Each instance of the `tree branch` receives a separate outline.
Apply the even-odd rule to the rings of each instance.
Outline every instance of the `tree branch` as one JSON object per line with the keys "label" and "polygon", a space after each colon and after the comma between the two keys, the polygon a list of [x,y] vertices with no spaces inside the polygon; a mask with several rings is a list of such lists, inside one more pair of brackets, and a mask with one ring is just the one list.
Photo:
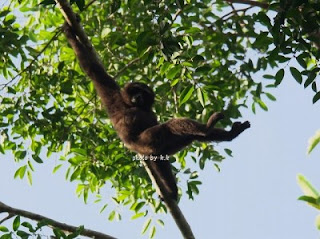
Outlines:
{"label": "tree branch", "polygon": [[157,170],[154,170],[153,165],[154,162],[152,162],[148,160],[142,160],[142,164],[143,164],[157,192],[164,201],[168,209],[176,223],[182,234],[185,239],[195,239],[195,236],[194,236],[190,226],[184,216],[182,212],[177,204],[175,200],[173,200],[169,194],[167,192],[166,188],[164,184],[160,179],[160,175],[158,174]]}
{"label": "tree branch", "polygon": [[[1,202],[0,203],[0,213],[5,213],[3,212],[9,213],[10,216],[15,215],[20,216],[39,222],[43,220],[48,221],[50,226],[55,227],[68,232],[76,232],[78,228],[64,223],[59,222],[47,217],[38,214],[23,210],[15,208],[13,208]],[[80,235],[92,238],[107,239],[117,239],[113,237],[103,233],[95,231],[94,230],[84,229],[80,234]]]}

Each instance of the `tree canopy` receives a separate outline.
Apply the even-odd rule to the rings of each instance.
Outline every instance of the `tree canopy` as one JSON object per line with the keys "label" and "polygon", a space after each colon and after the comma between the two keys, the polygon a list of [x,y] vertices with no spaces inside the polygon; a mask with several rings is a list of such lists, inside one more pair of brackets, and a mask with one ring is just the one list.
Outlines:
{"label": "tree canopy", "polygon": [[[285,74],[291,74],[293,79],[305,87],[311,87],[315,93],[313,103],[320,99],[316,81],[319,73],[320,17],[318,3],[311,1],[252,1],[242,0],[194,1],[190,0],[140,1],[133,0],[117,1],[72,1],[74,10],[79,14],[86,32],[103,61],[108,72],[121,86],[130,81],[140,81],[152,86],[157,96],[154,109],[162,122],[176,116],[186,116],[205,122],[213,111],[224,111],[226,118],[220,126],[231,125],[231,120],[241,117],[241,108],[250,107],[254,113],[257,106],[267,111],[266,100],[275,100],[274,96],[268,92],[268,88],[278,87]],[[151,207],[157,212],[167,211],[157,196],[144,169],[118,138],[95,92],[93,85],[80,68],[61,30],[64,20],[53,0],[35,1],[12,0],[3,2],[0,12],[0,75],[0,153],[11,152],[21,165],[14,177],[26,178],[32,183],[32,172],[36,163],[44,163],[52,155],[59,157],[61,162],[52,171],[66,169],[66,179],[79,182],[77,192],[86,202],[89,194],[94,194],[103,205],[106,197],[111,197],[117,205],[126,205],[136,213],[134,218],[146,216]],[[227,156],[232,156],[232,151],[226,148],[224,152],[215,151],[214,145],[197,143],[171,158],[176,170],[180,185],[187,184],[187,191],[180,193],[192,199],[199,191],[200,182],[197,170],[189,161],[194,160],[202,170],[207,164],[217,165]],[[100,188],[113,186],[113,195],[100,195]],[[122,218],[118,212],[110,207],[108,219]]]}

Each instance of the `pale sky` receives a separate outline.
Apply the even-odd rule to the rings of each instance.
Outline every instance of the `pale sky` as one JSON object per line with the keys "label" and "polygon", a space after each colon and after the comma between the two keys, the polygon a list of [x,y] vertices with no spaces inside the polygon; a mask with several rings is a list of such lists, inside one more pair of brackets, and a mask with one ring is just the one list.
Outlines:
{"label": "pale sky", "polygon": [[[320,102],[312,106],[313,92],[309,89],[305,90],[292,79],[286,77],[279,88],[271,91],[277,98],[276,102],[266,101],[270,111],[257,110],[256,116],[248,110],[243,112],[243,120],[249,120],[252,127],[230,143],[221,143],[216,147],[222,152],[225,147],[232,149],[234,157],[228,158],[220,164],[221,172],[219,173],[208,163],[204,171],[200,171],[200,179],[204,183],[200,188],[200,195],[193,201],[188,200],[185,194],[179,205],[184,213],[192,228],[196,237],[202,239],[267,239],[288,238],[293,239],[310,238],[319,238],[319,233],[314,225],[315,218],[318,212],[297,199],[302,193],[296,182],[296,174],[303,173],[316,187],[320,188],[320,146],[310,156],[306,155],[307,141],[319,128]],[[66,166],[56,174],[52,174],[53,167],[60,162],[56,159],[50,159],[42,165],[37,165],[36,171],[33,175],[33,185],[29,186],[25,180],[14,180],[13,176],[16,169],[21,165],[14,163],[12,157],[0,155],[0,200],[10,206],[32,211],[72,225],[84,225],[88,228],[100,231],[118,238],[148,238],[140,234],[145,219],[131,220],[132,212],[126,207],[120,208],[122,215],[122,222],[111,222],[107,221],[108,213],[100,214],[101,204],[97,205],[91,200],[86,206],[75,194],[75,183],[66,182],[64,178]],[[169,214],[163,218],[165,222],[165,228],[157,227],[156,239],[171,238],[178,239],[182,237]],[[105,198],[110,197],[108,187],[104,193]],[[186,190],[185,183],[182,190]]]}

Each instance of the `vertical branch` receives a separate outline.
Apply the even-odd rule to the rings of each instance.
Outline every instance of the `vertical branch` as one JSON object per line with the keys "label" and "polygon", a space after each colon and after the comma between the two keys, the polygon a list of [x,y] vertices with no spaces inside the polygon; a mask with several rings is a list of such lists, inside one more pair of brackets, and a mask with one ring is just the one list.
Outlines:
{"label": "vertical branch", "polygon": [[195,236],[194,236],[190,226],[184,216],[182,212],[177,204],[175,200],[172,199],[170,195],[167,194],[166,188],[162,181],[160,180],[160,176],[157,172],[157,171],[153,169],[152,163],[155,163],[148,160],[144,161],[145,160],[142,160],[142,164],[143,164],[153,184],[156,189],[156,191],[164,201],[168,209],[176,223],[183,236],[183,238],[188,239],[195,239]]}

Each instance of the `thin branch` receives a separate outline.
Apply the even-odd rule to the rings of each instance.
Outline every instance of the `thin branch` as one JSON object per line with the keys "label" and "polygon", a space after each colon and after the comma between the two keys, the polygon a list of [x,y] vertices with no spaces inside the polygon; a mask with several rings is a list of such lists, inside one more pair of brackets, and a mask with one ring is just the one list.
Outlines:
{"label": "thin branch", "polygon": [[12,218],[13,216],[14,218],[14,215],[10,213],[9,213],[6,217],[1,220],[0,221],[0,226],[2,224],[6,221]]}
{"label": "thin branch", "polygon": [[256,1],[250,0],[225,0],[228,2],[241,4],[245,4],[253,6],[258,7],[265,9],[268,9],[270,5],[268,3]]}
{"label": "thin branch", "polygon": [[98,0],[93,0],[87,4],[84,8],[84,10],[85,10],[90,7],[93,3],[94,3]]}
{"label": "thin branch", "polygon": [[118,78],[122,73],[132,65],[139,61],[144,55],[145,54],[151,51],[152,47],[150,45],[147,50],[140,56],[132,60],[126,65],[121,69],[118,72],[114,77],[114,79]]}
{"label": "thin branch", "polygon": [[[77,231],[78,227],[59,222],[52,219],[39,214],[34,213],[27,211],[15,208],[13,208],[1,202],[0,203],[0,213],[6,212],[10,215],[17,215],[39,222],[44,220],[47,221],[50,226],[58,228],[65,231],[70,232],[72,233]],[[115,239],[117,238],[93,230],[85,229],[79,234],[90,238],[109,239]]]}
{"label": "thin branch", "polygon": [[1,84],[2,88],[1,86],[0,92],[2,90],[10,84],[19,76],[29,69],[34,63],[34,62],[38,60],[39,56],[42,55],[42,54],[49,46],[61,33],[62,32],[60,28],[54,35],[46,44],[44,48],[36,55],[27,67],[22,70],[9,81],[3,84]]}
{"label": "thin branch", "polygon": [[243,14],[245,14],[247,10],[251,9],[253,6],[249,6],[249,7],[241,9],[232,9],[234,10],[230,12],[219,18],[222,20],[229,20],[227,19],[223,19],[226,18],[232,15],[238,15],[238,12],[243,12]]}

